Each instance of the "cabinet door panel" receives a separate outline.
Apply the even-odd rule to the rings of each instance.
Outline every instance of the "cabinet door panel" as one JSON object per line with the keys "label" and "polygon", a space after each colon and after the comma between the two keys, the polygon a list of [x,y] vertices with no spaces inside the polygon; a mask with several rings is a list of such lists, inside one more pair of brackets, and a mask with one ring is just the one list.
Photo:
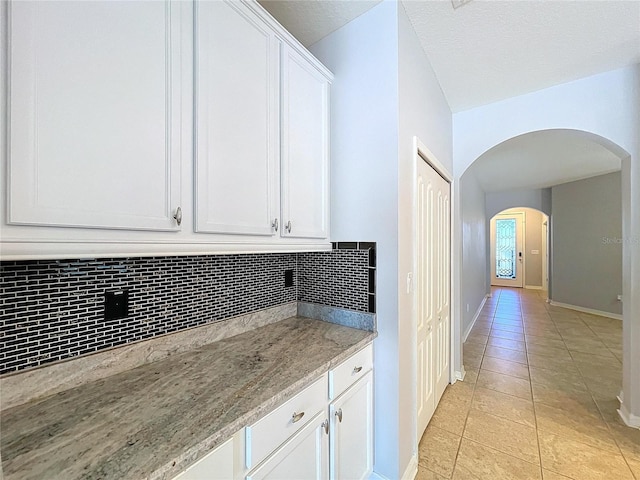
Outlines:
{"label": "cabinet door panel", "polygon": [[[318,70],[294,50],[288,47],[283,49],[282,97],[282,149],[281,166],[283,235],[288,237],[323,238],[328,237],[328,189],[329,161],[328,138],[328,106],[329,82]],[[289,224],[291,228],[285,228]]]}
{"label": "cabinet door panel", "polygon": [[319,413],[301,430],[270,457],[246,477],[247,480],[261,480],[265,479],[282,480],[324,480],[328,479],[328,438],[323,425],[325,419],[326,411]]}
{"label": "cabinet door panel", "polygon": [[162,230],[179,229],[172,217],[180,196],[180,9],[167,2],[96,1],[92,2],[11,2],[9,10],[9,192],[8,222],[18,224]]}
{"label": "cabinet door panel", "polygon": [[233,438],[228,440],[190,467],[172,480],[229,480],[234,478],[234,445]]}
{"label": "cabinet door panel", "polygon": [[277,78],[279,66],[277,41],[270,28],[251,12],[229,2],[196,2],[196,231],[201,232],[262,235],[273,235],[271,224],[276,215],[275,194],[277,183],[275,172],[278,143],[278,89]]}
{"label": "cabinet door panel", "polygon": [[372,372],[368,374],[357,382],[331,405],[330,412],[332,420],[331,438],[330,442],[331,478],[335,480],[355,480],[368,478],[373,469],[373,403]]}

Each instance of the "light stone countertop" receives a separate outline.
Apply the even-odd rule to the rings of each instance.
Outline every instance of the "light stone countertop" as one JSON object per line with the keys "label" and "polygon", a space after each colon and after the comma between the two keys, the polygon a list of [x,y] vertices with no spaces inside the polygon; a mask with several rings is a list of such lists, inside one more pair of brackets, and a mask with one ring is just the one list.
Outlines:
{"label": "light stone countertop", "polygon": [[282,403],[330,369],[372,341],[374,333],[301,317],[294,317],[185,352],[3,411],[0,416],[2,470],[5,480],[54,479],[68,480],[81,479],[121,480],[128,479],[170,479],[214,447]]}

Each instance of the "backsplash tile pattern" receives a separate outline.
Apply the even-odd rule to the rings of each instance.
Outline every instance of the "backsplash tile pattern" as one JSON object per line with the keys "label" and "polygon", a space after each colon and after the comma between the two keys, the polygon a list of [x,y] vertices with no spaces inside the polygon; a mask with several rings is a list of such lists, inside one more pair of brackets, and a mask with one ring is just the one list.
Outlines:
{"label": "backsplash tile pattern", "polygon": [[344,305],[350,305],[349,309],[364,312],[369,312],[368,297],[368,268],[369,254],[367,250],[349,249],[337,249],[327,252],[305,253],[299,254],[298,273],[299,280],[298,293],[298,300],[304,302],[344,308]]}
{"label": "backsplash tile pattern", "polygon": [[[2,278],[0,290],[0,326],[3,348],[0,357],[3,373],[148,338],[297,300],[295,286],[284,289],[284,269],[296,269],[296,254],[250,254],[237,255],[133,258],[88,260],[3,262],[0,268]],[[107,321],[104,317],[104,291],[129,290],[129,317]]]}
{"label": "backsplash tile pattern", "polygon": [[[168,333],[299,300],[367,312],[369,308],[369,257],[366,250],[348,250],[338,249],[330,252],[169,257],[136,257],[120,259],[17,261],[0,262],[0,375]],[[104,321],[104,293],[127,290],[129,295],[129,316],[115,320]],[[285,287],[285,270],[294,270],[293,286]]]}

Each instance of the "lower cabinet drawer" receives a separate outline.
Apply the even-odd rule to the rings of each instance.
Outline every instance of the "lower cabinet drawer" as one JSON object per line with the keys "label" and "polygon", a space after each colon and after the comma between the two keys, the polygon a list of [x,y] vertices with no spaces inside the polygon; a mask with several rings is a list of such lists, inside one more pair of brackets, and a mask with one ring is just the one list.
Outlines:
{"label": "lower cabinet drawer", "polygon": [[326,411],[322,410],[312,417],[305,426],[261,464],[246,476],[246,480],[321,480],[329,478],[328,471],[329,462],[328,451],[328,435],[325,426],[329,424],[326,418]]}
{"label": "lower cabinet drawer", "polygon": [[304,390],[270,413],[245,429],[246,441],[246,467],[250,469],[257,465],[282,444],[310,421],[315,414],[326,409],[327,401],[327,375],[325,374]]}
{"label": "lower cabinet drawer", "polygon": [[358,380],[373,368],[373,346],[370,344],[353,355],[345,361],[329,371],[329,399],[334,400]]}

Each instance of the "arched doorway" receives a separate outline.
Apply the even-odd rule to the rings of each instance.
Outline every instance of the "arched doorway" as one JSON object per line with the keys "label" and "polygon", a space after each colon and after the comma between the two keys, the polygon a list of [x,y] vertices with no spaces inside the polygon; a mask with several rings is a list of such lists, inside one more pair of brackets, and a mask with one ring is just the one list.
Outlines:
{"label": "arched doorway", "polygon": [[[490,213],[489,195],[498,196],[505,206],[524,205],[551,214],[551,200],[550,187],[561,183],[575,181],[620,170],[622,180],[620,190],[605,192],[609,195],[617,195],[622,205],[623,231],[632,231],[631,219],[635,213],[631,201],[631,156],[624,148],[603,137],[589,132],[567,129],[553,129],[526,133],[509,138],[490,148],[476,158],[460,177],[457,215],[462,260],[456,272],[460,288],[457,309],[461,318],[460,340],[468,329],[475,309],[490,291],[489,220],[496,212]],[[633,346],[631,339],[637,328],[630,313],[637,302],[631,286],[634,257],[629,244],[622,245],[624,260],[623,289],[629,302],[625,318],[624,389],[633,393],[637,380],[633,378],[630,360],[638,356],[637,347]],[[630,400],[627,404],[621,403],[620,414],[627,424],[635,425],[640,419],[629,411]]]}

